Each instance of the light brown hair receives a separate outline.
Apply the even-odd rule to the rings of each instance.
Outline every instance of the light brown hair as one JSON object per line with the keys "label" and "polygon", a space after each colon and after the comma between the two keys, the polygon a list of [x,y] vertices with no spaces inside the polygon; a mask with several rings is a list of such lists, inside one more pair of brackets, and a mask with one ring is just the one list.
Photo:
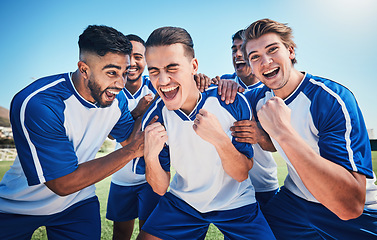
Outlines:
{"label": "light brown hair", "polygon": [[[254,22],[244,31],[243,38],[243,43],[241,49],[243,53],[245,59],[248,61],[246,50],[246,44],[251,40],[257,39],[263,35],[269,33],[275,33],[280,36],[282,42],[285,46],[287,48],[291,47],[296,48],[296,44],[294,43],[293,38],[292,29],[285,24],[273,20],[267,19],[262,19]],[[298,63],[295,57],[294,59],[291,59],[292,64]]]}

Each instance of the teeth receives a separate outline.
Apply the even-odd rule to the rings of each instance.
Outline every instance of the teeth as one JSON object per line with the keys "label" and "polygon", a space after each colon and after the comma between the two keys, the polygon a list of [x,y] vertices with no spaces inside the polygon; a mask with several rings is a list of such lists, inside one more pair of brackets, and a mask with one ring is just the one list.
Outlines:
{"label": "teeth", "polygon": [[110,92],[110,93],[115,95],[119,94],[119,92],[115,92],[110,90],[107,91]]}
{"label": "teeth", "polygon": [[266,76],[266,74],[270,74],[271,73],[277,69],[279,69],[277,67],[269,71],[264,73]]}
{"label": "teeth", "polygon": [[130,67],[129,72],[136,72],[138,70],[135,68],[131,69]]}
{"label": "teeth", "polygon": [[175,90],[175,89],[179,87],[177,86],[174,87],[160,88],[162,92],[167,92]]}
{"label": "teeth", "polygon": [[235,64],[242,64],[246,62],[244,60],[240,60],[235,62],[237,63]]}

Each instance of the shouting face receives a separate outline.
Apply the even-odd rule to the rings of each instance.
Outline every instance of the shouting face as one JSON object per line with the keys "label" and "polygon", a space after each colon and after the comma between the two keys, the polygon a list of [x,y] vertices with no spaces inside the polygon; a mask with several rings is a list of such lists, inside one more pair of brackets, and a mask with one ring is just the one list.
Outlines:
{"label": "shouting face", "polygon": [[199,91],[194,80],[194,75],[197,71],[198,63],[196,58],[189,57],[185,54],[185,50],[183,44],[177,43],[172,45],[162,46],[155,46],[147,48],[146,55],[150,80],[160,96],[169,110],[175,110],[180,109],[187,114],[191,112],[195,106],[199,95]]}
{"label": "shouting face", "polygon": [[92,54],[86,57],[85,62],[80,62],[79,65],[80,70],[85,79],[86,85],[85,89],[78,92],[88,101],[99,105],[102,107],[106,107],[111,105],[117,95],[125,85],[128,70],[130,63],[130,59],[128,55],[113,53],[107,53],[106,55],[100,56]]}
{"label": "shouting face", "polygon": [[255,76],[269,88],[275,91],[284,91],[285,86],[287,85],[290,79],[293,66],[291,59],[295,58],[295,53],[293,47],[287,48],[282,42],[278,34],[272,33],[267,33],[256,39],[248,41],[246,45],[246,51],[249,62]]}

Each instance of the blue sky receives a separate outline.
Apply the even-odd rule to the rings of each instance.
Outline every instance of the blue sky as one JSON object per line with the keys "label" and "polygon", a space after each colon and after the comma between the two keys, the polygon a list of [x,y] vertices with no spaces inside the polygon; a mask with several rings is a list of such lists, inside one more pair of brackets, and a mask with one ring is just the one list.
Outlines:
{"label": "blue sky", "polygon": [[8,109],[13,95],[36,79],[44,76],[76,70],[78,58],[77,38],[89,24],[101,24],[111,26],[126,34],[133,33],[146,39],[154,29],[163,26],[177,26],[185,28],[191,35],[194,41],[194,46],[199,63],[199,71],[211,77],[234,71],[231,60],[231,35],[238,30],[246,27],[254,21],[263,18],[268,18],[289,24],[293,29],[297,47],[296,51],[298,62],[296,68],[301,71],[306,71],[312,74],[332,79],[346,86],[355,94],[365,118],[367,127],[374,129],[374,135],[377,139],[377,81],[374,70],[377,62],[377,31],[375,27],[377,20],[377,0],[309,0],[305,1],[295,0],[280,1],[276,0],[264,1],[245,0],[237,1],[196,1],[122,1],[118,0],[102,1],[49,1],[45,0],[25,1],[8,1],[0,2],[0,56],[1,84],[0,105]]}

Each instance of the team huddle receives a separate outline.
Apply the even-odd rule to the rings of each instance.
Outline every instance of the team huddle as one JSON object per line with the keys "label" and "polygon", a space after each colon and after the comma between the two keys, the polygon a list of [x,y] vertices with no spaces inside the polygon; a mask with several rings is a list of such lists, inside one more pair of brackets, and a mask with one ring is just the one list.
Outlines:
{"label": "team huddle", "polygon": [[[77,71],[40,78],[13,96],[10,112],[13,133],[18,155],[13,164],[0,183],[0,239],[30,239],[36,229],[44,225],[49,239],[101,239],[101,224],[99,206],[94,184],[109,176],[111,180],[106,217],[113,222],[113,239],[131,239],[135,218],[139,219],[139,239],[204,239],[210,224],[214,224],[227,239],[377,239],[377,188],[373,170],[370,144],[362,113],[352,92],[336,82],[295,69],[296,59],[292,30],[288,25],[268,19],[261,19],[232,35],[232,58],[235,72],[211,78],[198,72],[198,65],[191,36],[185,29],[177,27],[161,27],[152,32],[146,42],[135,34],[125,35],[108,26],[89,25],[79,37],[79,59]],[[283,186],[279,187],[276,164],[271,153],[276,151],[283,157],[287,165],[288,173]],[[96,154],[107,137],[117,140],[116,150],[107,155],[96,159]],[[143,75],[146,66],[149,74]]]}

